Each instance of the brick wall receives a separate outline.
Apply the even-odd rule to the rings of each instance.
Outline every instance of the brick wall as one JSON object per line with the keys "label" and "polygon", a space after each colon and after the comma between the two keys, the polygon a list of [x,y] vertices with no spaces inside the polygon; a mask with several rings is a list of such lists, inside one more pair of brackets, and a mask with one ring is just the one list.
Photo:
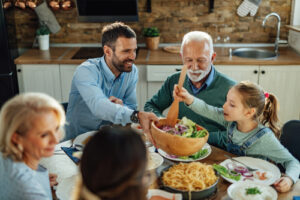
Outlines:
{"label": "brick wall", "polygon": [[[239,17],[236,13],[237,8],[242,2],[242,0],[215,0],[214,10],[213,14],[208,12],[209,0],[152,0],[152,13],[146,13],[146,0],[138,0],[139,12],[139,21],[128,23],[136,32],[138,36],[138,42],[143,43],[143,36],[140,34],[143,27],[156,26],[161,30],[161,42],[166,43],[174,43],[181,42],[182,36],[186,33],[193,30],[200,30],[208,32],[214,37],[221,36],[221,37],[230,36],[232,43],[267,43],[274,42],[276,34],[276,19],[272,17],[268,20],[266,29],[261,26],[263,20],[266,15],[271,12],[277,12],[281,17],[281,39],[287,39],[287,30],[284,25],[289,24],[291,8],[291,0],[263,0],[255,17]],[[54,12],[62,28],[59,33],[51,35],[51,43],[91,43],[100,42],[101,30],[106,23],[81,23],[77,21],[77,10],[75,8],[68,11],[59,10]],[[10,35],[16,35],[17,42],[19,47],[31,47],[35,36],[35,31],[38,25],[38,21],[34,11],[29,9],[21,10],[17,8],[12,8],[6,11],[7,22]]]}

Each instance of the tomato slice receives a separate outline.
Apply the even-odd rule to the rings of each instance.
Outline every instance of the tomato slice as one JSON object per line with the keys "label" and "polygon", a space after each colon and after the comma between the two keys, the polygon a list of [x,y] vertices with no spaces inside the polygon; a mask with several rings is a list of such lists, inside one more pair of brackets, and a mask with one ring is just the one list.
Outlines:
{"label": "tomato slice", "polygon": [[198,131],[202,130],[202,128],[198,126],[196,126],[197,130]]}

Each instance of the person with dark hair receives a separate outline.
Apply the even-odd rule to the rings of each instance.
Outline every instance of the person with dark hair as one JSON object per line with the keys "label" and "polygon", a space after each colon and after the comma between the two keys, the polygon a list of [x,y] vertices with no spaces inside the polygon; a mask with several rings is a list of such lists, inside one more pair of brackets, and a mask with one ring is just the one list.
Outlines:
{"label": "person with dark hair", "polygon": [[80,168],[81,175],[77,183],[72,200],[94,199],[109,200],[145,200],[147,191],[146,174],[147,159],[146,152],[146,148],[144,143],[140,136],[131,129],[120,127],[113,127],[105,126],[100,129],[91,139],[86,145],[81,159]]}
{"label": "person with dark hair", "polygon": [[119,22],[105,26],[102,31],[102,44],[104,56],[99,58],[89,59],[81,64],[75,71],[72,82],[67,113],[67,118],[68,124],[65,126],[66,130],[66,140],[74,138],[78,135],[86,132],[99,129],[102,125],[109,124],[120,124],[125,125],[132,122],[140,123],[146,134],[149,134],[150,120],[158,120],[154,114],[141,111],[137,111],[136,89],[136,85],[138,81],[138,71],[134,63],[136,57],[137,43],[135,32],[128,26]]}
{"label": "person with dark hair", "polygon": [[176,84],[174,87],[173,97],[184,102],[187,107],[196,113],[212,120],[226,127],[227,127],[227,132],[222,135],[223,139],[218,142],[227,141],[224,145],[227,151],[240,156],[248,156],[259,157],[264,159],[268,159],[278,164],[282,164],[284,166],[286,175],[283,176],[274,183],[275,189],[280,192],[286,192],[290,190],[293,184],[297,182],[300,172],[300,166],[299,162],[280,142],[277,137],[279,137],[280,131],[278,124],[277,108],[278,104],[277,99],[275,95],[264,92],[262,88],[255,84],[248,81],[242,81],[230,89],[227,95],[227,99],[222,108],[212,106],[206,103],[201,99],[193,96],[183,87],[180,92]]}

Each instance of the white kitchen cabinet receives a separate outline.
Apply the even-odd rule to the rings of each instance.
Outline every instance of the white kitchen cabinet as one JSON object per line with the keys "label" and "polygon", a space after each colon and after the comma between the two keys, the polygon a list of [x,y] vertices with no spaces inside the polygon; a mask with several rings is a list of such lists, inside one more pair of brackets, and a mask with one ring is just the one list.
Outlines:
{"label": "white kitchen cabinet", "polygon": [[47,94],[53,97],[59,101],[61,101],[61,93],[59,65],[57,64],[22,64],[17,66],[18,72],[18,76],[19,86],[20,92],[42,92]]}
{"label": "white kitchen cabinet", "polygon": [[148,99],[152,98],[153,95],[156,94],[163,84],[164,82],[167,78],[169,76],[176,72],[180,71],[182,67],[182,65],[148,65],[147,68],[147,81],[148,85],[147,86],[148,90],[147,93],[147,97]]}
{"label": "white kitchen cabinet", "polygon": [[243,80],[248,80],[255,83],[259,84],[266,92],[273,93],[278,99],[280,106],[279,112],[278,113],[281,123],[284,123],[290,120],[295,119],[300,119],[300,83],[298,80],[300,76],[300,66],[296,66],[286,65],[287,66],[271,65],[265,66],[251,65],[247,66],[243,65],[219,65],[215,66],[217,70],[227,75],[233,79],[239,82]]}
{"label": "white kitchen cabinet", "polygon": [[252,65],[215,65],[215,68],[220,72],[226,75],[236,81],[239,82],[244,80],[248,80],[252,82],[258,83],[259,67],[260,66]]}
{"label": "white kitchen cabinet", "polygon": [[65,64],[61,64],[60,67],[60,72],[61,88],[62,102],[68,102],[69,98],[70,88],[71,90],[71,85],[74,73],[76,69],[79,65],[75,64],[77,65]]}
{"label": "white kitchen cabinet", "polygon": [[138,110],[144,110],[144,106],[147,100],[147,82],[146,78],[147,74],[146,65],[137,65],[137,66],[139,73],[138,84],[137,82],[136,93],[138,106]]}
{"label": "white kitchen cabinet", "polygon": [[273,93],[278,98],[280,107],[279,112],[279,118],[282,123],[286,122],[293,119],[300,119],[300,83],[299,79],[300,75],[300,66],[285,65],[287,66],[260,66],[259,83],[263,88],[266,92]]}

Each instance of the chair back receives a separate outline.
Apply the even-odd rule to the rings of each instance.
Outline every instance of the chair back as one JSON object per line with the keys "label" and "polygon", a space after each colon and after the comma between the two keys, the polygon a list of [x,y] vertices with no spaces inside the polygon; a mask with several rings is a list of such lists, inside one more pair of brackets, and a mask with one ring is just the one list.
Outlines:
{"label": "chair back", "polygon": [[68,102],[61,103],[62,107],[63,106],[65,113],[67,112]]}
{"label": "chair back", "polygon": [[300,160],[300,120],[291,120],[287,122],[286,122],[283,127],[282,130],[282,134],[280,138],[281,143],[288,149],[293,156],[299,160]]}

